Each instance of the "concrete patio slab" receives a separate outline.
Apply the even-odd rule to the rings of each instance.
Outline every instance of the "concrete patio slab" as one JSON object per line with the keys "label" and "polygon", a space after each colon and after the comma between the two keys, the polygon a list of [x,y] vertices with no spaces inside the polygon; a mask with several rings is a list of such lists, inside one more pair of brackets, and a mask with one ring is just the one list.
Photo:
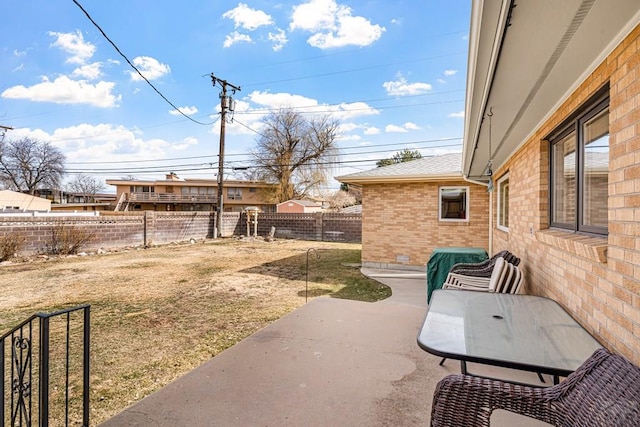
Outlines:
{"label": "concrete patio slab", "polygon": [[[102,427],[123,426],[407,426],[428,425],[433,391],[437,382],[447,374],[460,372],[457,361],[447,361],[443,367],[438,365],[440,359],[424,352],[416,345],[416,337],[426,311],[425,275],[391,275],[371,270],[362,271],[393,288],[393,296],[385,301],[368,303],[324,297],[317,298],[218,355],[198,368],[103,423]],[[497,425],[545,425],[508,413],[496,415]],[[500,371],[500,375],[524,381],[536,382],[536,377],[524,378],[525,373]],[[470,371],[477,369],[489,374],[495,374],[491,368],[470,366]]]}

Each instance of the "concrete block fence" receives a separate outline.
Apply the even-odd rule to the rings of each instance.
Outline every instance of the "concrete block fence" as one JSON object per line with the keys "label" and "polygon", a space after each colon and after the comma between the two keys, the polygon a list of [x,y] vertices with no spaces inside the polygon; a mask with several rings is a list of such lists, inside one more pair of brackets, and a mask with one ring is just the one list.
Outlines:
{"label": "concrete block fence", "polygon": [[[21,233],[27,239],[20,253],[27,254],[45,253],[55,227],[72,227],[92,233],[95,237],[94,241],[81,249],[85,251],[130,246],[145,246],[155,244],[164,244],[173,242],[214,238],[216,227],[216,212],[163,212],[145,211],[137,213],[117,213],[105,212],[98,216],[62,216],[50,217],[0,216],[0,238],[15,233]],[[311,214],[259,214],[257,221],[258,236],[266,237],[275,226],[275,237],[317,241],[334,241],[361,242],[361,215],[326,213],[313,213]],[[223,214],[223,237],[247,235],[247,222],[245,213],[228,212]],[[250,236],[254,235],[255,225],[250,223]]]}

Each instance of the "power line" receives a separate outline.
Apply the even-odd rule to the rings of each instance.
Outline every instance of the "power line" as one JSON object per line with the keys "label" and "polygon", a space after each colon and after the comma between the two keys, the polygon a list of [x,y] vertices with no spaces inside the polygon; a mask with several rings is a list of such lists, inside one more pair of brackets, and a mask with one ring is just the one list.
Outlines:
{"label": "power line", "polygon": [[[301,109],[326,107],[338,107],[342,105],[346,105],[358,103],[367,103],[382,101],[387,101],[394,100],[388,97],[371,99],[346,101],[338,103],[306,105],[291,107],[289,108],[295,111]],[[455,93],[466,92],[462,89],[458,90],[424,93],[409,95],[404,95],[400,98],[404,99],[428,96],[441,95]],[[277,112],[280,108],[261,108],[249,110],[251,112],[238,112],[238,114],[260,114],[264,113]],[[435,103],[444,102],[458,102],[464,100],[455,100],[451,101],[440,101]],[[406,106],[415,106],[426,105],[424,104],[406,104]],[[373,108],[383,109],[387,107],[374,107]]]}
{"label": "power line", "polygon": [[[210,170],[214,168],[214,162],[198,163],[172,165],[165,165],[145,167],[133,168],[128,169],[124,168],[110,169],[112,168],[98,168],[70,169],[66,171],[69,173],[95,173],[99,174],[152,173],[163,173],[169,170],[176,172],[203,170]],[[377,157],[373,159],[343,160],[330,161],[318,163],[320,165],[336,165],[357,163],[370,162],[387,159],[387,157]],[[366,154],[370,154],[387,153],[391,154],[395,152],[394,150],[372,150],[374,151],[350,153],[343,156],[357,156],[361,157]],[[245,165],[245,160],[236,160],[228,163],[242,166],[234,166],[250,169],[256,169],[268,167],[257,165]],[[414,147],[418,149],[426,150],[431,149],[461,147],[461,144],[442,144],[440,145],[425,147]]]}
{"label": "power line", "polygon": [[[315,165],[327,166],[348,165],[354,164],[371,163],[372,164],[381,160],[387,160],[386,156],[378,158],[351,160],[319,162]],[[150,170],[120,169],[120,170],[99,171],[101,175],[129,174],[149,174],[166,173],[166,169]],[[213,167],[212,165],[206,167],[201,165],[201,167],[194,167],[174,168],[170,169],[174,172],[186,172],[208,170],[210,171]],[[253,166],[243,166],[242,169],[262,169],[267,168],[270,166],[262,165],[255,165]],[[86,174],[92,171],[70,170],[66,173],[75,174]],[[225,169],[226,172],[229,172],[229,169]],[[428,158],[432,156],[424,156]],[[287,167],[291,165],[283,165]]]}
{"label": "power line", "polygon": [[[344,104],[336,104],[320,105],[313,107],[297,107],[293,109],[300,114],[316,114],[325,113],[334,114],[347,113],[359,111],[381,110],[416,107],[430,105],[438,105],[464,102],[464,99],[458,99],[454,100],[440,101],[425,103],[400,105],[376,107],[372,106],[368,108],[355,108],[339,110],[325,110],[303,111],[296,111],[303,108],[326,108],[334,105],[339,106]],[[252,111],[241,112],[237,112],[237,114],[244,115],[255,115],[259,114],[262,115],[266,113],[262,112],[256,112],[256,110],[250,110]],[[277,112],[278,108],[267,110],[260,110],[258,111]]]}
{"label": "power line", "polygon": [[334,75],[350,73],[367,70],[383,68],[391,66],[399,65],[435,59],[439,58],[443,58],[465,54],[467,52],[459,52],[457,53],[446,54],[412,60],[402,61],[391,63],[358,68],[325,73],[306,76],[296,77],[284,79],[253,83],[246,84],[245,87],[262,86],[277,83],[289,82],[292,81],[310,79],[320,77],[334,76]]}
{"label": "power line", "polygon": [[[139,163],[161,162],[181,160],[206,159],[213,157],[217,157],[217,155],[205,155],[201,156],[195,156],[179,157],[160,159],[133,160],[111,161],[85,162],[66,162],[67,165],[87,165],[116,164]],[[341,151],[346,150],[368,148],[374,148],[400,146],[431,143],[436,142],[444,142],[460,140],[463,138],[461,137],[451,137],[447,138],[443,138],[419,140],[408,141],[385,144],[377,144],[374,146],[367,147],[359,146],[354,146],[338,147]],[[439,148],[443,148],[451,146],[457,146],[461,144],[452,144],[450,145],[445,144],[426,147],[417,147],[418,149]],[[248,156],[250,155],[246,153],[232,153],[228,154],[225,154],[225,157]],[[356,154],[369,154],[366,152],[359,152]],[[172,165],[167,165],[169,169]],[[394,150],[385,150],[390,152]],[[212,162],[203,162],[207,164]]]}
{"label": "power line", "polygon": [[100,32],[104,37],[114,48],[117,52],[138,74],[154,91],[174,109],[191,121],[200,125],[210,126],[216,122],[206,123],[198,121],[185,114],[151,83],[129,59],[107,35],[103,30],[77,0],[71,0],[77,5],[90,21]]}

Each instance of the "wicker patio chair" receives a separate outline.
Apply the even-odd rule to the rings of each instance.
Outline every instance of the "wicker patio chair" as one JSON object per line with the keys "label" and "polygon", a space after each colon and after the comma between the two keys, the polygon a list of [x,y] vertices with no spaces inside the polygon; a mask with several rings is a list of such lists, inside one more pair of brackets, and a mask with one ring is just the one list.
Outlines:
{"label": "wicker patio chair", "polygon": [[434,393],[431,420],[431,427],[463,426],[468,427],[489,426],[492,412],[497,409],[502,409],[537,419],[560,427],[640,426],[640,369],[621,356],[616,355],[605,349],[597,349],[593,355],[563,381],[556,385],[546,388],[520,385],[506,382],[463,375],[449,375],[439,382]]}

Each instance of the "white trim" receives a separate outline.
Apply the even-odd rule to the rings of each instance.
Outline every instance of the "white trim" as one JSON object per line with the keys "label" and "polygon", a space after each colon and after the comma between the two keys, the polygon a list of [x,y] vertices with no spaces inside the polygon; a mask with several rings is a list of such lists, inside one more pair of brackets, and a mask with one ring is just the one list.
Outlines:
{"label": "white trim", "polygon": [[506,157],[505,163],[507,161],[525,145],[537,132],[560,108],[574,93],[584,82],[622,42],[640,23],[640,9],[634,16],[609,43],[596,58],[575,81],[568,89],[558,101],[536,125],[532,127],[531,131],[524,138]]}
{"label": "white trim", "polygon": [[[501,2],[500,13],[494,35],[488,69],[486,79],[483,83],[481,102],[478,112],[480,116],[472,132],[470,129],[471,111],[472,102],[468,100],[473,96],[473,92],[469,92],[475,85],[475,77],[477,73],[477,54],[479,47],[484,1],[472,1],[472,18],[471,22],[472,34],[470,34],[470,52],[474,53],[473,58],[469,54],[469,60],[474,62],[469,64],[474,68],[469,67],[468,78],[473,81],[467,84],[467,102],[465,106],[465,130],[470,130],[463,135],[462,172],[464,175],[468,175],[472,166],[475,147],[478,140],[482,123],[482,118],[486,109],[493,81],[493,77],[496,71],[500,52],[511,7],[511,0],[498,0]],[[468,166],[466,154],[469,148],[468,143],[474,146]]]}
{"label": "white trim", "polygon": [[[438,188],[438,222],[469,222],[470,212],[470,186],[442,186]],[[442,194],[443,190],[462,190],[466,193],[465,202],[465,218],[441,218],[442,208]]]}
{"label": "white trim", "polygon": [[[503,196],[502,191],[501,184],[505,181],[509,179],[509,173],[507,173],[498,180],[496,184],[498,197],[497,198],[497,202],[496,225],[498,229],[509,233],[509,227],[501,224],[501,214],[503,210],[501,204],[503,200]],[[507,199],[507,204],[509,201]]]}

